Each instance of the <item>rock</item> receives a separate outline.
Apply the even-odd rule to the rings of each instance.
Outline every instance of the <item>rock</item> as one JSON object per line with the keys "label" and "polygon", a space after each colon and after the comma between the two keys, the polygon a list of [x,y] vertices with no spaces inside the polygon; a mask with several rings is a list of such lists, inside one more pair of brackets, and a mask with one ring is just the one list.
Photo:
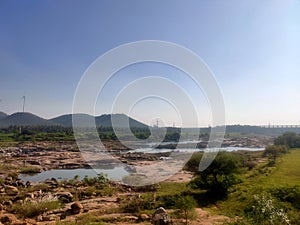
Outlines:
{"label": "rock", "polygon": [[149,216],[146,214],[140,214],[138,218],[139,218],[139,220],[143,222],[144,221],[145,221],[149,220]]}
{"label": "rock", "polygon": [[34,199],[35,197],[34,193],[27,193],[26,196],[26,198],[30,199]]}
{"label": "rock", "polygon": [[13,202],[10,200],[6,201],[4,201],[3,204],[5,207],[6,208],[7,208],[11,206],[12,206]]}
{"label": "rock", "polygon": [[58,183],[56,179],[54,178],[50,179],[48,179],[43,182],[48,185],[53,188],[54,188],[58,187]]}
{"label": "rock", "polygon": [[168,225],[172,224],[172,222],[171,218],[163,207],[158,208],[153,214],[152,217],[152,223],[155,225]]}
{"label": "rock", "polygon": [[8,213],[6,214],[0,214],[0,222],[4,224],[23,224],[12,214],[8,214]]}
{"label": "rock", "polygon": [[41,220],[42,219],[41,221],[54,221],[58,219],[59,218],[55,215],[45,215],[47,216],[42,216]]}
{"label": "rock", "polygon": [[27,181],[25,185],[27,188],[31,186],[32,185],[30,181]]}
{"label": "rock", "polygon": [[122,218],[126,221],[137,221],[138,219],[138,217],[134,216],[125,216]]}
{"label": "rock", "polygon": [[19,192],[17,188],[13,186],[9,185],[8,185],[6,186],[5,187],[5,192],[9,195],[17,195]]}
{"label": "rock", "polygon": [[24,181],[22,180],[17,180],[16,183],[18,187],[25,187],[26,186]]}
{"label": "rock", "polygon": [[5,181],[12,182],[13,180],[14,179],[10,176],[9,176],[5,178]]}
{"label": "rock", "polygon": [[83,207],[81,203],[77,202],[73,203],[71,206],[71,210],[73,214],[77,214],[81,212],[82,210],[83,212]]}
{"label": "rock", "polygon": [[61,214],[60,216],[60,220],[66,219],[66,214]]}
{"label": "rock", "polygon": [[58,199],[65,203],[69,203],[73,201],[73,195],[69,192],[59,192],[54,195],[57,196]]}

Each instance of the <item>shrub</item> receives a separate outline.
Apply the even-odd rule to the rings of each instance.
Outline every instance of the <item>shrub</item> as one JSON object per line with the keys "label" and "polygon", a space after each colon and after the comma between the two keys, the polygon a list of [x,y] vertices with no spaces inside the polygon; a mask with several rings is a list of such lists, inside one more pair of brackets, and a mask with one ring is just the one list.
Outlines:
{"label": "shrub", "polygon": [[156,202],[155,198],[153,194],[144,194],[146,195],[138,196],[140,195],[135,196],[131,199],[126,199],[123,203],[121,207],[123,211],[123,212],[130,213],[138,213],[143,210],[151,210],[157,208]]}
{"label": "shrub", "polygon": [[177,214],[181,216],[185,219],[185,224],[187,225],[188,223],[188,219],[193,219],[196,217],[196,213],[195,208],[197,205],[197,203],[193,197],[189,196],[182,196],[184,197],[179,197],[176,201],[176,208],[178,208]]}
{"label": "shrub", "polygon": [[82,181],[85,184],[91,186],[91,185],[102,184],[107,184],[109,180],[107,177],[107,175],[105,174],[100,173],[97,177],[93,177],[91,178],[87,176],[84,177]]}
{"label": "shrub", "polygon": [[265,194],[261,194],[257,195],[253,195],[253,202],[246,208],[245,212],[247,220],[253,225],[279,225],[290,224],[290,221],[287,214],[285,213],[283,209],[278,207],[273,199],[269,196]]}
{"label": "shrub", "polygon": [[283,145],[269,145],[271,146],[267,146],[263,154],[264,157],[268,157],[274,161],[278,158],[277,157],[283,154],[288,153],[289,150],[288,150],[287,146]]}
{"label": "shrub", "polygon": [[298,186],[295,186],[291,187],[285,187],[275,188],[270,190],[271,195],[284,202],[288,202],[292,204],[294,208],[300,209],[300,191]]}

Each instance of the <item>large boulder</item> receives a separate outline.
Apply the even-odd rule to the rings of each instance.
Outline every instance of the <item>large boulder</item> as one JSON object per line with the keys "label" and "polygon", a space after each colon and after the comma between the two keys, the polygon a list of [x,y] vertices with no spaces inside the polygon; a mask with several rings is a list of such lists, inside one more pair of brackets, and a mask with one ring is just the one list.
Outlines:
{"label": "large boulder", "polygon": [[155,225],[168,225],[172,224],[172,222],[171,218],[163,207],[158,208],[153,214],[152,217],[152,224]]}
{"label": "large boulder", "polygon": [[77,202],[73,203],[71,206],[71,210],[73,214],[77,214],[83,211],[83,207],[81,203]]}
{"label": "large boulder", "polygon": [[57,192],[55,195],[59,200],[65,203],[69,203],[73,201],[73,195],[69,192]]}
{"label": "large boulder", "polygon": [[146,214],[140,214],[138,218],[140,219],[138,220],[143,222],[146,221],[150,219],[148,215]]}

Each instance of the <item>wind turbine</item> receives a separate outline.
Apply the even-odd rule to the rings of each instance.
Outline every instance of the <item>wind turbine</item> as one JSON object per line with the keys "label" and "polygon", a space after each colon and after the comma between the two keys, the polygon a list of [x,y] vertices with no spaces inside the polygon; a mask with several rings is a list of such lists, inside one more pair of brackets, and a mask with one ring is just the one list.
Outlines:
{"label": "wind turbine", "polygon": [[26,96],[24,96],[26,95],[22,96],[23,102],[23,114],[25,111],[25,106]]}

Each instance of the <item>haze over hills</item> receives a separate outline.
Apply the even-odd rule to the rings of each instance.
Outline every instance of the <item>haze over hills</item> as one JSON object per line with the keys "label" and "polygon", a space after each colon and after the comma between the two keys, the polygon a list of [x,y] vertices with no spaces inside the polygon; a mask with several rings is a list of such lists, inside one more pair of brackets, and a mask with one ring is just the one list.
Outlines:
{"label": "haze over hills", "polygon": [[90,115],[86,114],[68,114],[56,117],[48,120],[27,112],[18,112],[11,115],[6,114],[1,112],[0,115],[0,127],[19,126],[55,126],[72,127],[72,116],[76,117],[77,126],[84,127],[89,125],[91,121],[95,121],[97,126],[108,127],[112,127],[112,123],[111,119],[113,118],[118,128],[124,128],[129,120],[130,127],[141,128],[148,128],[148,126],[134,119],[129,117],[124,114],[106,114],[94,117]]}

